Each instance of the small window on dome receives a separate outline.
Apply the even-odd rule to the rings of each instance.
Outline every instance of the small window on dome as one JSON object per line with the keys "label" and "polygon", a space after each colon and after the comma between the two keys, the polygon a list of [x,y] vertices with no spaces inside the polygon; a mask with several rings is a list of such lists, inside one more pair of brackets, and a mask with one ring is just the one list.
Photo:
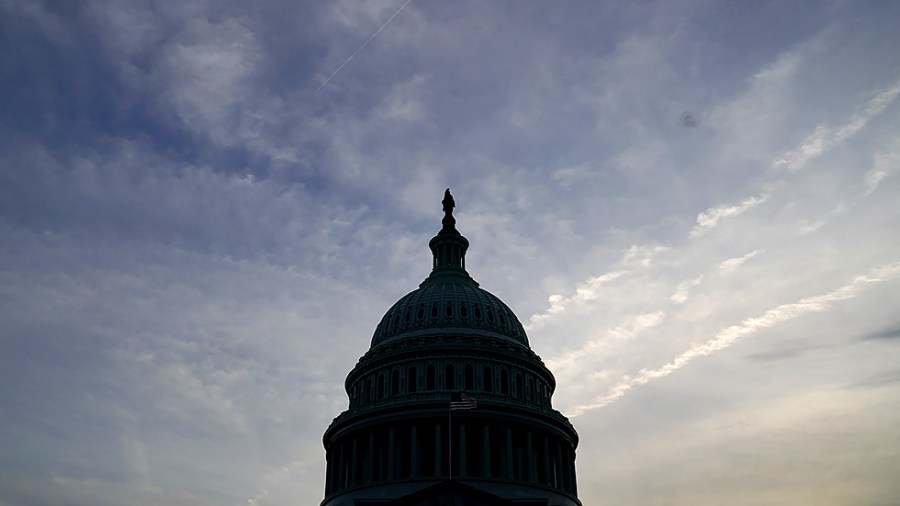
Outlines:
{"label": "small window on dome", "polygon": [[418,308],[417,313],[417,320],[421,320],[424,319],[425,313],[424,307],[420,305]]}
{"label": "small window on dome", "polygon": [[453,307],[451,303],[446,304],[445,312],[445,316],[449,318],[453,316]]}
{"label": "small window on dome", "polygon": [[432,319],[436,319],[439,315],[439,311],[438,306],[434,304],[431,309],[431,317]]}
{"label": "small window on dome", "polygon": [[412,315],[411,308],[407,308],[404,315],[404,323],[409,323]]}
{"label": "small window on dome", "polygon": [[473,313],[474,317],[476,320],[480,320],[482,315],[481,313],[481,309],[476,305],[473,309]]}
{"label": "small window on dome", "polygon": [[493,322],[494,320],[494,314],[493,309],[489,307],[487,310],[487,317],[488,321]]}
{"label": "small window on dome", "polygon": [[467,317],[467,308],[465,304],[463,303],[464,304],[460,304],[459,313],[460,313],[460,317],[465,318]]}

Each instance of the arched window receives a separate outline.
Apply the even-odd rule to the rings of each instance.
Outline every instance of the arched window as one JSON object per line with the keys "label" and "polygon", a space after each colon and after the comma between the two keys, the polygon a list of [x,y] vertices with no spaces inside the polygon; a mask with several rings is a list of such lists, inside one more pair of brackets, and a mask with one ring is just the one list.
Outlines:
{"label": "arched window", "polygon": [[465,390],[474,390],[474,367],[470,364],[465,365]]}
{"label": "arched window", "polygon": [[445,370],[445,388],[452,390],[456,388],[455,381],[455,370],[454,365],[451,363],[446,365]]}
{"label": "arched window", "polygon": [[500,376],[500,393],[504,395],[509,395],[509,374],[507,368],[502,368]]}
{"label": "arched window", "polygon": [[483,370],[483,375],[482,379],[483,383],[483,388],[485,392],[493,392],[493,379],[492,370],[490,366],[485,366]]}
{"label": "arched window", "polygon": [[514,394],[517,399],[521,399],[523,396],[523,380],[522,375],[517,370],[514,374],[515,382],[514,380],[515,386],[515,390]]}
{"label": "arched window", "polygon": [[407,378],[406,376],[407,384],[407,392],[413,393],[417,391],[417,371],[415,366],[410,366],[407,370]]}
{"label": "arched window", "polygon": [[385,378],[383,373],[379,373],[378,377],[378,381],[376,387],[376,395],[375,399],[377,400],[383,398],[384,396],[385,382]]}
{"label": "arched window", "polygon": [[400,374],[398,369],[394,369],[391,374],[391,394],[392,396],[396,395],[400,393]]}
{"label": "arched window", "polygon": [[435,369],[433,365],[429,364],[426,369],[426,390],[431,391],[435,389]]}

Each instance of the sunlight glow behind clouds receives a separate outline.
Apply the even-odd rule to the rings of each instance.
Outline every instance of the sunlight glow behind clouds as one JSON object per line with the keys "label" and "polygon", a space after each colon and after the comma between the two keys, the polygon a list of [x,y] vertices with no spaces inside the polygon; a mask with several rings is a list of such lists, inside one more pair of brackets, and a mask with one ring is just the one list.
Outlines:
{"label": "sunlight glow behind clouds", "polygon": [[767,201],[769,197],[768,193],[760,194],[762,195],[750,197],[735,205],[725,205],[708,209],[701,213],[697,217],[697,223],[690,233],[691,237],[699,237],[718,224],[721,219],[735,217]]}

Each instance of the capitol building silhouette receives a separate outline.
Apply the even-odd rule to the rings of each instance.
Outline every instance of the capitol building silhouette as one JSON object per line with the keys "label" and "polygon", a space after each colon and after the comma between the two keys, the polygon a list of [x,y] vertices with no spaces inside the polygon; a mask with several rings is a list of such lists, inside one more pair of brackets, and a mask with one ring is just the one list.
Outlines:
{"label": "capitol building silhouette", "polygon": [[394,505],[422,506],[447,505],[581,506],[577,497],[575,455],[579,437],[568,419],[552,407],[551,398],[555,388],[555,377],[531,349],[523,326],[510,308],[500,299],[481,287],[466,271],[465,255],[470,242],[456,229],[453,198],[448,188],[444,194],[442,228],[428,243],[433,256],[431,273],[421,284],[390,307],[376,327],[370,347],[347,376],[345,386],[350,406],[333,420],[323,436],[327,465],[323,506]]}

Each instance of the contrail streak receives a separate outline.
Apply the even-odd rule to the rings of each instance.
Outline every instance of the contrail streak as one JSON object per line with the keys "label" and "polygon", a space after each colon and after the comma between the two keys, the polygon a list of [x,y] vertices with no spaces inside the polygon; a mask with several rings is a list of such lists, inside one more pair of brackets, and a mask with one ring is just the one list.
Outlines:
{"label": "contrail streak", "polygon": [[412,0],[408,0],[392,15],[349,57],[320,85],[316,88],[315,92],[318,92],[323,87],[345,66],[364,48],[384,29],[386,25],[404,9]]}
{"label": "contrail streak", "polygon": [[624,396],[626,392],[632,388],[669,375],[697,358],[709,355],[730,346],[740,339],[781,323],[814,312],[821,312],[827,310],[833,302],[855,298],[865,287],[900,277],[900,261],[871,270],[868,274],[858,276],[850,283],[830,292],[802,299],[794,303],[783,304],[767,311],[761,316],[746,319],[739,324],[728,327],[704,343],[692,347],[668,363],[655,369],[641,369],[636,376],[626,376],[610,389],[607,394],[599,397],[589,403],[576,406],[565,416],[574,417],[609,404]]}

